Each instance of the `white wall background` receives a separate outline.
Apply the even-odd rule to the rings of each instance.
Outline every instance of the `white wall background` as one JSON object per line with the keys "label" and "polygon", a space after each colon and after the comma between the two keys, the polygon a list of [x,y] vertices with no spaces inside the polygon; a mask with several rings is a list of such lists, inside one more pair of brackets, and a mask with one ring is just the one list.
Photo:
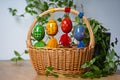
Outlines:
{"label": "white wall background", "polygon": [[[14,8],[16,8],[20,11],[17,13],[22,13],[24,12],[24,8],[26,4],[26,1],[24,0],[0,0],[0,60],[8,60],[14,56],[13,53],[14,50],[16,50],[21,53],[26,49],[26,37],[30,24],[32,23],[33,17],[27,14],[24,18],[19,18],[11,16],[11,15],[8,10],[9,7]],[[84,1],[77,0],[83,3],[85,11],[85,16],[97,19],[100,22],[107,28],[109,28],[112,35],[111,36],[111,41],[114,40],[115,37],[117,37],[119,41],[117,46],[115,48],[116,52],[120,54],[119,51],[120,53],[120,31],[120,0],[82,0]],[[29,59],[29,56],[27,55],[23,55],[23,56],[25,59]],[[79,11],[79,6],[78,9]]]}

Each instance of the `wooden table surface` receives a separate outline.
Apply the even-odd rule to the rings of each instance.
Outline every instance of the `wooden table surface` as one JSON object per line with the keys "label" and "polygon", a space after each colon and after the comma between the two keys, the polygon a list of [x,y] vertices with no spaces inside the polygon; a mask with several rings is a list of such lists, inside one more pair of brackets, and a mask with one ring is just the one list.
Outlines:
{"label": "wooden table surface", "polygon": [[[62,77],[56,78],[53,76],[46,77],[45,75],[37,75],[32,66],[29,60],[20,62],[16,65],[15,62],[7,61],[0,61],[0,80],[90,80],[92,79],[88,79],[76,78],[72,78],[70,77],[66,78]],[[96,80],[120,80],[120,71],[118,72],[117,73],[107,77],[103,77],[99,79],[93,79]]]}

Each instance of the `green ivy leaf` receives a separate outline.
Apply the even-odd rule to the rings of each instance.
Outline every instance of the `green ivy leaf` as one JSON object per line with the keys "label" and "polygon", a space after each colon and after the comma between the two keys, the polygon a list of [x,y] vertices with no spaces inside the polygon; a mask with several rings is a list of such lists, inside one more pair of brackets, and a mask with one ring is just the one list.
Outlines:
{"label": "green ivy leaf", "polygon": [[56,3],[58,0],[55,0]]}
{"label": "green ivy leaf", "polygon": [[25,60],[23,58],[19,56],[18,58],[18,62],[19,61]]}
{"label": "green ivy leaf", "polygon": [[80,22],[79,16],[78,18],[76,15],[75,20],[76,22]]}
{"label": "green ivy leaf", "polygon": [[96,34],[98,30],[100,25],[96,25],[98,26],[94,27],[93,32],[95,34]]}
{"label": "green ivy leaf", "polygon": [[12,59],[11,57],[11,61],[17,62],[18,60],[18,58],[17,57],[13,57]]}
{"label": "green ivy leaf", "polygon": [[53,72],[52,75],[56,77],[60,77],[59,76],[57,72]]}
{"label": "green ivy leaf", "polygon": [[34,1],[34,5],[37,5],[35,6],[39,5],[39,2],[38,1]]}
{"label": "green ivy leaf", "polygon": [[47,69],[45,70],[52,71],[54,68],[50,66],[49,66],[45,68]]}
{"label": "green ivy leaf", "polygon": [[24,14],[19,15],[22,17],[24,17]]}
{"label": "green ivy leaf", "polygon": [[117,46],[118,41],[117,37],[116,39],[115,37],[115,43]]}
{"label": "green ivy leaf", "polygon": [[95,65],[92,65],[91,68],[96,71],[98,71],[96,72],[100,71],[99,67]]}
{"label": "green ivy leaf", "polygon": [[62,21],[62,18],[60,18],[56,19],[60,22]]}
{"label": "green ivy leaf", "polygon": [[54,0],[50,0],[48,1],[54,2]]}
{"label": "green ivy leaf", "polygon": [[25,50],[24,53],[27,54],[29,53],[28,50]]}
{"label": "green ivy leaf", "polygon": [[94,63],[96,60],[96,58],[92,58],[94,59],[90,60],[89,64],[90,62],[90,65],[94,64]]}
{"label": "green ivy leaf", "polygon": [[75,5],[72,6],[76,9],[77,6]]}
{"label": "green ivy leaf", "polygon": [[81,68],[86,68],[90,67],[90,66],[89,62],[85,62],[82,66],[81,64]]}
{"label": "green ivy leaf", "polygon": [[81,75],[79,75],[83,78],[88,78],[86,77],[93,78],[94,78],[94,73],[90,71],[89,71],[85,73]]}
{"label": "green ivy leaf", "polygon": [[69,1],[69,5],[67,6],[72,7],[73,5],[73,1]]}
{"label": "green ivy leaf", "polygon": [[42,3],[44,4],[44,12],[46,9],[47,11],[49,7],[47,2]]}
{"label": "green ivy leaf", "polygon": [[108,52],[106,58],[106,62],[114,61],[114,58],[115,52],[113,48],[112,51]]}
{"label": "green ivy leaf", "polygon": [[38,14],[37,11],[33,10],[32,11],[31,13],[34,14]]}
{"label": "green ivy leaf", "polygon": [[63,2],[62,1],[58,1],[57,5],[60,7],[62,7]]}
{"label": "green ivy leaf", "polygon": [[50,72],[46,70],[46,71],[45,75],[48,76],[50,75]]}
{"label": "green ivy leaf", "polygon": [[17,12],[17,9],[8,8],[10,13],[13,15],[11,16],[15,16]]}
{"label": "green ivy leaf", "polygon": [[20,53],[15,50],[14,53],[16,56],[20,56]]}

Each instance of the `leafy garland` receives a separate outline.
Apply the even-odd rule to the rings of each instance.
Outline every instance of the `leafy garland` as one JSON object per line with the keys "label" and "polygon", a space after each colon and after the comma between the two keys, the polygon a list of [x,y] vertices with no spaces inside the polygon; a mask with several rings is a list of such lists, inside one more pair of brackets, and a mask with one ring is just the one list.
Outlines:
{"label": "leafy garland", "polygon": [[[95,50],[94,55],[92,60],[83,64],[81,67],[82,68],[90,68],[90,70],[80,76],[84,78],[90,77],[88,78],[95,78],[104,77],[108,75],[110,75],[116,72],[117,68],[117,66],[118,66],[120,62],[120,58],[117,54],[114,49],[114,46],[117,45],[118,40],[117,39],[116,37],[114,42],[111,42],[111,44],[109,43],[110,41],[110,36],[105,35],[106,32],[110,30],[107,29],[103,26],[96,20],[94,19],[90,19],[90,18],[88,19],[92,28],[95,38]],[[89,36],[86,38],[89,39]]]}
{"label": "leafy garland", "polygon": [[[97,20],[90,18],[88,19],[92,28],[95,38],[95,52],[93,58],[93,59],[88,62],[84,63],[81,67],[82,68],[88,68],[90,69],[86,72],[80,75],[83,78],[97,78],[109,75],[115,73],[117,69],[117,67],[120,63],[120,58],[117,54],[114,49],[114,46],[118,44],[117,43],[118,41],[116,37],[115,40],[116,41],[109,43],[110,37],[106,36],[105,33],[109,30],[102,26]],[[26,13],[29,13],[31,15],[38,15],[38,13],[43,12],[47,10],[51,7],[71,7],[75,9],[76,9],[76,6],[73,0],[49,0],[49,2],[44,1],[40,0],[26,0],[27,2],[27,6],[25,8],[25,13],[18,15],[17,12],[18,11],[17,9],[9,8],[9,12],[13,15],[11,16],[17,16],[24,17]],[[56,77],[60,76],[61,74],[56,73],[53,68],[49,66],[50,67],[46,67],[46,75],[48,76],[50,74]],[[20,60],[24,60],[23,59],[21,56],[25,53],[25,54],[29,53],[25,50],[26,51],[22,54],[16,51],[14,51],[14,53],[16,57],[13,57],[11,60],[16,62]],[[50,16],[50,14],[47,15],[41,18],[39,17],[37,17],[41,23],[42,24],[48,23],[47,22],[47,20]],[[87,43],[89,42],[89,35],[90,34],[86,33],[86,37],[87,36],[84,42]],[[60,18],[58,18],[58,20],[60,23],[62,19]],[[76,20],[76,22],[78,22],[80,21],[77,17]],[[83,22],[82,25],[86,26]],[[87,30],[86,28],[86,32],[89,32]],[[65,76],[66,76],[66,74],[62,74]]]}

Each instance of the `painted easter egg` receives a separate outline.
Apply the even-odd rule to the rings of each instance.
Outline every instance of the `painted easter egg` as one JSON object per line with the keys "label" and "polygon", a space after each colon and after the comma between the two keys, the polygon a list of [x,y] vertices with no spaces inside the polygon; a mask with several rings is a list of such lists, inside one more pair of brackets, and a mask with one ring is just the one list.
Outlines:
{"label": "painted easter egg", "polygon": [[32,35],[37,41],[39,41],[43,39],[45,35],[45,31],[43,26],[39,24],[35,26],[33,30]]}
{"label": "painted easter egg", "polygon": [[41,41],[35,43],[34,46],[35,47],[45,47],[46,46],[45,42],[41,40]]}
{"label": "painted easter egg", "polygon": [[58,47],[58,43],[56,39],[53,37],[51,37],[46,46],[50,48],[57,48]]}
{"label": "painted easter egg", "polygon": [[50,19],[47,24],[46,27],[46,31],[48,35],[52,36],[56,35],[56,34],[58,31],[58,26],[55,20],[51,19]]}
{"label": "painted easter egg", "polygon": [[66,46],[64,47],[70,46],[71,40],[69,36],[67,35],[69,34],[63,34],[60,38],[60,39],[59,43],[64,46]]}
{"label": "painted easter egg", "polygon": [[74,38],[79,41],[83,40],[85,36],[85,30],[83,26],[80,25],[76,27],[74,31]]}
{"label": "painted easter egg", "polygon": [[61,23],[61,28],[64,33],[69,33],[71,31],[72,27],[72,21],[68,18],[64,18]]}

